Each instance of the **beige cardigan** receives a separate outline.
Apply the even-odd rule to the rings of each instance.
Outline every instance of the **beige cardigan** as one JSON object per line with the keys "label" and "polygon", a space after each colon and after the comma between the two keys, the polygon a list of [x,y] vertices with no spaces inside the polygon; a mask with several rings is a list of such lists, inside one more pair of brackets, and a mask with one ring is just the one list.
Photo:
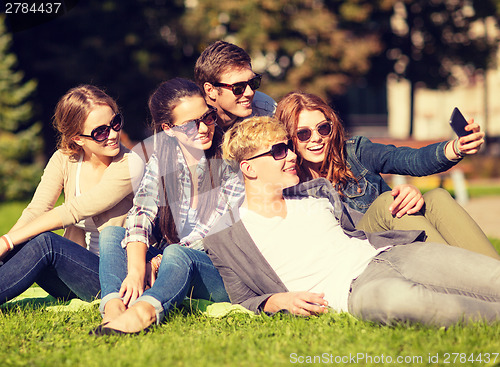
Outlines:
{"label": "beige cardigan", "polygon": [[140,182],[144,167],[142,160],[134,153],[130,152],[127,148],[121,146],[120,152],[106,169],[99,183],[92,189],[76,197],[76,176],[78,161],[74,160],[59,150],[54,153],[47,165],[32,200],[23,212],[17,223],[24,224],[29,222],[43,213],[52,209],[64,189],[65,203],[53,209],[59,214],[64,229],[65,227],[64,237],[86,247],[84,238],[85,234],[83,230],[74,226],[77,222],[88,217],[92,218],[99,231],[106,226],[123,226],[128,212],[132,205],[134,193],[133,188],[136,182]]}

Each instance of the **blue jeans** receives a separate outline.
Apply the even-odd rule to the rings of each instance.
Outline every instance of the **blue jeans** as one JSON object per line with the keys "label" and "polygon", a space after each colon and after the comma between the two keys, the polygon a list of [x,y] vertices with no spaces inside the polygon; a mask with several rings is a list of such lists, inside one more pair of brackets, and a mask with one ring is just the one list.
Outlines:
{"label": "blue jeans", "polygon": [[447,326],[460,321],[480,320],[491,321],[500,320],[500,262],[489,257],[462,249],[441,244],[416,242],[408,245],[399,245],[377,255],[359,277],[352,282],[349,300],[349,312],[363,319],[388,324],[394,321],[415,322],[434,325]]}
{"label": "blue jeans", "polygon": [[[185,299],[186,295],[192,298],[206,299],[216,302],[228,302],[229,298],[225,290],[223,282],[217,270],[205,252],[174,244],[166,247],[164,251],[157,278],[153,286],[134,302],[144,301],[149,303],[155,307],[158,323],[174,307]],[[127,265],[126,250],[120,246],[125,232],[123,228],[115,227],[108,227],[100,234],[100,267],[102,298],[100,309],[103,314],[106,302],[114,298],[119,298],[119,289],[127,274]],[[148,257],[152,257],[154,251],[159,251],[150,247]]]}
{"label": "blue jeans", "polygon": [[4,259],[4,263],[0,268],[0,305],[19,295],[29,288],[35,282],[52,296],[59,298],[79,298],[88,302],[99,296],[100,289],[99,284],[99,257],[81,246],[63,237],[51,232],[46,232],[21,245],[16,246],[14,250]]}
{"label": "blue jeans", "polygon": [[[122,282],[126,278],[128,269],[126,249],[121,246],[121,242],[125,236],[125,228],[116,226],[109,226],[100,231],[99,242],[100,261],[99,264],[99,274],[101,290],[101,309],[103,310],[106,302],[110,299],[115,298],[119,298],[119,292]],[[146,256],[147,261],[162,252],[150,246]]]}

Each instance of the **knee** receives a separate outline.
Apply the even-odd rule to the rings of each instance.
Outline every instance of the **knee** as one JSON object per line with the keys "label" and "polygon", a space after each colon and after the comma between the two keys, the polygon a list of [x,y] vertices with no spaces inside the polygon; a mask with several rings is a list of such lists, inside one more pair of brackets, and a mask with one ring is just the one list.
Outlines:
{"label": "knee", "polygon": [[31,239],[29,242],[51,242],[54,236],[60,236],[52,232],[44,232],[40,234]]}
{"label": "knee", "polygon": [[394,199],[394,198],[391,193],[391,191],[386,191],[378,196],[375,201],[371,204],[371,207],[374,207],[377,211],[382,213],[385,215],[388,210],[389,206],[393,203]]}
{"label": "knee", "polygon": [[386,191],[379,195],[379,196],[386,204],[390,205],[394,200],[394,196],[393,196],[391,191]]}
{"label": "knee", "polygon": [[436,188],[434,189],[429,191],[424,194],[423,197],[426,204],[427,205],[442,205],[451,200],[454,200],[451,196],[447,190],[440,188]]}
{"label": "knee", "polygon": [[113,237],[123,239],[123,238],[125,234],[125,228],[118,226],[108,226],[104,228],[103,228],[100,233],[100,239],[103,238],[111,238]]}
{"label": "knee", "polygon": [[183,266],[191,269],[192,263],[191,259],[188,255],[189,248],[175,244],[171,244],[164,249],[163,254],[162,263],[165,262],[179,266]]}
{"label": "knee", "polygon": [[121,247],[121,242],[125,236],[125,228],[116,226],[108,226],[101,231],[99,235],[99,250],[101,255],[112,248]]}
{"label": "knee", "polygon": [[365,320],[375,322],[381,323],[385,325],[400,321],[413,321],[416,316],[413,309],[418,306],[413,302],[408,293],[408,286],[404,284],[400,284],[386,280],[378,286],[367,287],[368,289],[361,288],[358,292],[362,293],[358,296],[352,311],[354,315],[358,316]]}
{"label": "knee", "polygon": [[55,233],[51,232],[45,232],[36,236],[30,240],[27,244],[34,245],[39,245],[37,246],[45,245],[49,247],[54,243],[56,238],[61,238],[61,236]]}
{"label": "knee", "polygon": [[61,236],[55,233],[51,232],[43,232],[30,240],[25,244],[25,248],[27,246],[32,249],[36,251],[42,251],[43,254],[49,254],[55,252],[55,246],[61,242],[55,239],[61,239]]}

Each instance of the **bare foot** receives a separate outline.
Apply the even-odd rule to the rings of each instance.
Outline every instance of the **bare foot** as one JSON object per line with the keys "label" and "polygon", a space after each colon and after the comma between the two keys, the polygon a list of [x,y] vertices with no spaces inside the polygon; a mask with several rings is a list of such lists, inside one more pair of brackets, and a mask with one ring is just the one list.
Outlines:
{"label": "bare foot", "polygon": [[103,324],[107,323],[113,320],[122,314],[127,310],[127,308],[121,299],[117,298],[109,300],[106,304],[104,311]]}
{"label": "bare foot", "polygon": [[139,301],[105,326],[107,328],[113,329],[128,333],[138,332],[146,328],[156,321],[156,315],[155,308],[150,304],[143,301]]}

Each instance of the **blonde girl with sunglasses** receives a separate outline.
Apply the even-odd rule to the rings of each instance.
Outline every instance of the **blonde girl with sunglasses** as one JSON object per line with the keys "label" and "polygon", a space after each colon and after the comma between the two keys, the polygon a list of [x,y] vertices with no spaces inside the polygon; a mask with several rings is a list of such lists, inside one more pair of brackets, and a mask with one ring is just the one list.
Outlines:
{"label": "blonde girl with sunglasses", "polygon": [[[143,168],[142,160],[120,144],[120,134],[123,124],[123,118],[115,101],[99,88],[89,85],[82,85],[68,91],[59,101],[56,107],[53,122],[59,134],[59,148],[49,160],[32,200],[11,230],[0,238],[0,258],[3,262],[0,268],[0,303],[4,303],[22,293],[35,282],[51,295],[60,298],[79,298],[89,301],[99,296],[100,289],[98,268],[99,260],[98,242],[100,233],[107,226],[122,226],[133,201],[133,180],[140,180]],[[64,190],[64,204],[56,206],[56,201]],[[64,227],[63,236],[50,232]]]}

